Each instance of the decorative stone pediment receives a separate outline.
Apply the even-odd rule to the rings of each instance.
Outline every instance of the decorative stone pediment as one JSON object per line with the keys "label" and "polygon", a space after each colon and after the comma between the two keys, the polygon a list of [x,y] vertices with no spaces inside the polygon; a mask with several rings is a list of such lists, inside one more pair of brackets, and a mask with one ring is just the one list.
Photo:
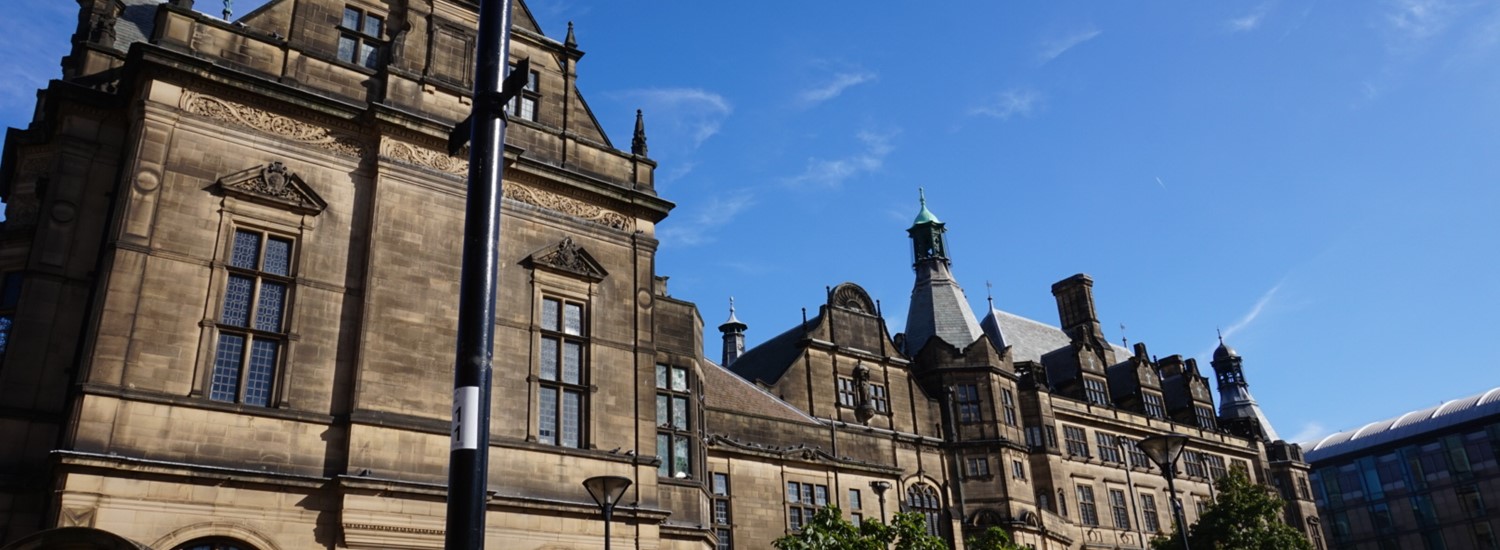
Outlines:
{"label": "decorative stone pediment", "polygon": [[249,168],[221,178],[218,183],[218,187],[223,193],[304,214],[317,215],[326,208],[327,203],[299,177],[278,160],[265,165]]}
{"label": "decorative stone pediment", "polygon": [[566,237],[556,245],[550,246],[536,252],[526,258],[525,264],[533,268],[542,268],[556,270],[580,276],[593,281],[600,281],[609,274],[585,249],[573,242],[572,237]]}

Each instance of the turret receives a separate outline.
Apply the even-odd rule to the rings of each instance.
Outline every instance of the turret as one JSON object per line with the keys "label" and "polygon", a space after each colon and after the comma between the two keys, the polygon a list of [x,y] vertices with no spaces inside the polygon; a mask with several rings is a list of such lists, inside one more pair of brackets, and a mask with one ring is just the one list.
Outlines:
{"label": "turret", "polygon": [[920,194],[920,211],[912,226],[907,230],[912,242],[913,268],[917,274],[907,319],[903,350],[908,356],[916,356],[932,337],[936,337],[958,349],[966,348],[984,335],[961,289],[951,275],[945,226],[927,207],[924,194]]}
{"label": "turret", "polygon": [[728,320],[718,327],[723,335],[722,366],[728,367],[744,353],[745,347],[744,333],[748,326],[738,320],[735,314],[734,298],[730,297],[730,311]]}
{"label": "turret", "polygon": [[1214,352],[1211,365],[1215,371],[1220,398],[1219,421],[1221,427],[1238,435],[1260,439],[1267,442],[1279,440],[1278,436],[1248,390],[1248,384],[1243,373],[1241,356],[1232,348],[1225,344],[1221,334],[1219,345]]}

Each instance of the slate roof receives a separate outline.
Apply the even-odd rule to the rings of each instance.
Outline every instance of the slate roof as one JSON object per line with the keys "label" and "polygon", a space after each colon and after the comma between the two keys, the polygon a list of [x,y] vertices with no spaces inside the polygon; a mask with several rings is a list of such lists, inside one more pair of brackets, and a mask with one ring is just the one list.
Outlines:
{"label": "slate roof", "polygon": [[[1049,353],[1070,346],[1072,340],[1062,329],[1044,323],[992,308],[981,325],[996,324],[1003,335],[1004,343],[1011,346],[1014,361],[1029,361],[1042,362],[1042,358]],[[1110,344],[1118,357],[1129,357],[1132,353],[1119,345]]]}
{"label": "slate roof", "polygon": [[728,369],[745,380],[753,382],[757,381],[770,385],[779,381],[782,376],[802,351],[803,347],[802,343],[809,331],[818,326],[822,318],[822,313],[752,348],[736,359]]}
{"label": "slate roof", "polygon": [[782,420],[806,424],[818,424],[817,420],[716,363],[705,359],[703,371],[704,393],[705,406],[716,409],[745,413]]}
{"label": "slate roof", "polygon": [[1437,406],[1410,412],[1393,418],[1370,423],[1356,430],[1335,433],[1315,442],[1301,443],[1306,451],[1305,457],[1310,462],[1325,460],[1465,423],[1471,421],[1491,417],[1500,417],[1500,386],[1482,393],[1459,399],[1447,401]]}
{"label": "slate roof", "polygon": [[931,271],[918,277],[917,284],[913,291],[906,323],[904,351],[910,356],[914,356],[921,351],[929,338],[938,338],[958,349],[965,349],[984,335],[971,309],[963,291],[942,261],[927,261],[917,269]]}
{"label": "slate roof", "polygon": [[128,51],[132,43],[147,41],[154,31],[155,15],[159,6],[164,0],[123,0],[124,10],[115,25],[115,37],[114,48],[121,51]]}

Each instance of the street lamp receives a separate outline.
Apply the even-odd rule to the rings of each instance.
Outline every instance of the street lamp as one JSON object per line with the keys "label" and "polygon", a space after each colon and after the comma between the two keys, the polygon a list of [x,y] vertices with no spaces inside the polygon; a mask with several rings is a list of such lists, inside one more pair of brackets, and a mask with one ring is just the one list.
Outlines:
{"label": "street lamp", "polygon": [[880,509],[880,521],[884,523],[888,522],[886,515],[886,502],[885,495],[892,485],[888,482],[884,481],[871,481],[870,486],[876,494],[878,498]]}
{"label": "street lamp", "polygon": [[582,483],[601,510],[605,526],[604,536],[605,540],[605,550],[610,550],[610,529],[613,510],[619,500],[627,489],[632,483],[630,479],[620,476],[595,476],[587,479]]}
{"label": "street lamp", "polygon": [[1170,497],[1174,510],[1174,519],[1181,534],[1184,550],[1190,550],[1181,499],[1177,495],[1174,483],[1175,465],[1188,440],[1187,436],[1176,434],[1150,436],[1136,442],[1136,446],[1144,453],[1160,468],[1161,472],[1167,483]]}

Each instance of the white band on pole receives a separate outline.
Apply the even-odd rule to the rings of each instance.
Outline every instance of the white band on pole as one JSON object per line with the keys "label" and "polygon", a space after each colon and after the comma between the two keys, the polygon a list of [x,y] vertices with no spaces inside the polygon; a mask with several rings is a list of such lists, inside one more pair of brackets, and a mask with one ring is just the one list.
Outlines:
{"label": "white band on pole", "polygon": [[454,389],[451,433],[452,435],[451,450],[469,449],[474,450],[478,448],[478,428],[479,400],[480,388],[476,386],[465,386]]}

